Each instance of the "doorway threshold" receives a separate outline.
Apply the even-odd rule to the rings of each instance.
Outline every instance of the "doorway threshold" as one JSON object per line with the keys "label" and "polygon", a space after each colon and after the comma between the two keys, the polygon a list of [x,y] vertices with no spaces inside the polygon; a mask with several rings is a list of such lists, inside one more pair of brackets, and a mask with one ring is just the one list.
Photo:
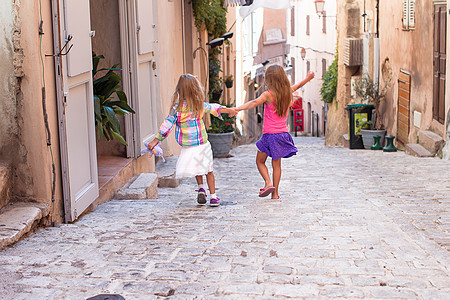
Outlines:
{"label": "doorway threshold", "polygon": [[117,191],[121,188],[134,176],[133,163],[133,159],[116,156],[97,156],[98,169],[99,189],[99,195],[97,199],[93,203],[95,206],[106,202],[112,199]]}

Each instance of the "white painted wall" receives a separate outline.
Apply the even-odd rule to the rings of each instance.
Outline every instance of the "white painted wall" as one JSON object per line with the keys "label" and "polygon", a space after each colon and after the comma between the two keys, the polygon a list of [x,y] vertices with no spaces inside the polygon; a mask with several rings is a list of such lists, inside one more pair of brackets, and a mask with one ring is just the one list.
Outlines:
{"label": "white painted wall", "polygon": [[[291,45],[291,50],[287,60],[294,56],[296,62],[295,77],[297,82],[303,80],[307,73],[307,62],[310,61],[310,70],[315,72],[315,78],[305,86],[303,90],[297,93],[303,97],[303,107],[305,111],[305,130],[310,131],[310,116],[307,112],[308,103],[311,103],[311,110],[319,113],[319,131],[323,133],[323,121],[322,110],[325,104],[321,101],[320,94],[320,90],[322,83],[322,59],[326,59],[328,67],[334,59],[334,55],[336,48],[337,35],[336,30],[336,1],[330,0],[325,1],[325,9],[327,17],[326,29],[326,33],[322,32],[323,24],[323,18],[318,16],[316,12],[314,2],[310,0],[290,0],[295,10],[295,35],[291,36],[291,12],[288,13],[287,24],[287,43]],[[310,35],[306,35],[306,16],[310,15]],[[306,58],[302,60],[300,52],[301,48],[306,48]]]}

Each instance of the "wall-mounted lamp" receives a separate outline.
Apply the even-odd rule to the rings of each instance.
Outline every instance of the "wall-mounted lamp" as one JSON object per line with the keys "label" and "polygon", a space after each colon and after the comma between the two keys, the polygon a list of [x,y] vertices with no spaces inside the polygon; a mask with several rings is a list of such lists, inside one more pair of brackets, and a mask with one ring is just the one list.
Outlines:
{"label": "wall-mounted lamp", "polygon": [[222,38],[217,38],[213,40],[206,44],[208,45],[212,48],[214,48],[222,45],[225,39],[221,37]]}
{"label": "wall-mounted lamp", "polygon": [[268,60],[265,61],[261,63],[264,67],[269,63],[271,62]]}
{"label": "wall-mounted lamp", "polygon": [[228,32],[224,34],[223,33],[222,38],[224,38],[226,40],[231,39],[233,36],[233,32]]}
{"label": "wall-mounted lamp", "polygon": [[302,60],[303,59],[304,60],[306,56],[306,49],[305,48],[301,48],[300,52]]}
{"label": "wall-mounted lamp", "polygon": [[316,13],[320,16],[321,14],[322,16],[325,10],[325,0],[316,0],[314,1],[316,9]]}

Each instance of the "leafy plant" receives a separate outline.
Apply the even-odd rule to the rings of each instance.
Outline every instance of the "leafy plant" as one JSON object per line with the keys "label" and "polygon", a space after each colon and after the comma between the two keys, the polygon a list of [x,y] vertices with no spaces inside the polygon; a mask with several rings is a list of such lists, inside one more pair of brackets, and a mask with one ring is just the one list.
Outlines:
{"label": "leafy plant", "polygon": [[[211,116],[211,123],[210,127],[207,131],[209,132],[207,133],[224,133],[233,132],[234,130],[234,126],[236,118],[237,117],[231,117],[227,114],[222,114],[222,119],[219,118],[212,115]],[[230,105],[226,105],[222,104],[224,106],[231,107]]]}
{"label": "leafy plant", "polygon": [[[211,51],[209,58],[209,90],[210,94],[213,92],[220,93],[222,90],[222,85],[223,79],[220,75],[220,72],[223,72],[221,68],[221,62],[218,57],[220,53],[220,49],[216,48]],[[211,103],[211,98],[210,101]]]}
{"label": "leafy plant", "polygon": [[381,101],[385,99],[387,90],[390,84],[390,80],[384,82],[383,87],[380,87],[380,84],[373,81],[373,80],[369,75],[365,75],[360,78],[354,83],[354,87],[356,95],[360,98],[363,104],[373,104],[375,108],[376,118],[375,123],[371,124],[371,128],[379,130],[383,129],[384,126],[382,122],[381,114],[380,109],[380,105]]}
{"label": "leafy plant", "polygon": [[233,75],[227,75],[225,78],[225,82],[232,82],[233,80]]}
{"label": "leafy plant", "polygon": [[[108,71],[103,76],[96,78],[93,82],[94,100],[95,120],[96,124],[97,138],[101,139],[104,135],[107,140],[115,139],[126,146],[128,145],[124,138],[121,134],[119,121],[117,115],[123,115],[136,112],[127,104],[127,97],[125,93],[119,89],[121,88],[120,83],[122,79],[120,75],[115,72],[122,70],[116,67],[120,64],[116,64],[109,68],[98,69],[98,65],[101,59],[105,59],[103,55],[93,56],[93,71],[92,73],[94,78],[99,72]],[[117,97],[117,99],[114,98],[114,93]]]}
{"label": "leafy plant", "polygon": [[338,55],[336,54],[334,60],[328,69],[323,77],[323,81],[322,86],[320,90],[320,93],[322,97],[322,101],[326,103],[330,103],[333,102],[336,96],[337,91],[338,75]]}
{"label": "leafy plant", "polygon": [[208,34],[214,38],[221,36],[226,32],[226,16],[227,10],[224,6],[224,0],[191,0],[195,22],[195,27],[196,25],[198,31],[201,31],[204,24]]}

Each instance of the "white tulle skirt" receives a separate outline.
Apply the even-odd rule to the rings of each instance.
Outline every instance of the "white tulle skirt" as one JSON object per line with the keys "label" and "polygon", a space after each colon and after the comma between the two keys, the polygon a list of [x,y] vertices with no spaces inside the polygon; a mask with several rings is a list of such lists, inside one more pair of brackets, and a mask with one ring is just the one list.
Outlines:
{"label": "white tulle skirt", "polygon": [[177,161],[176,168],[176,178],[193,177],[199,175],[205,175],[213,170],[213,155],[210,143],[208,142],[202,145],[189,147],[182,147],[181,152]]}

